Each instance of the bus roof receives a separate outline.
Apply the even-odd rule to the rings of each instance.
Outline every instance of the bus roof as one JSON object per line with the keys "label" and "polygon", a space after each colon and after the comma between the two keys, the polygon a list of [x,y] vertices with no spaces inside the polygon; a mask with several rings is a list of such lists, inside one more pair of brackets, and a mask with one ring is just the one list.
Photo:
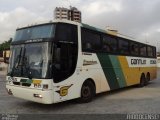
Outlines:
{"label": "bus roof", "polygon": [[[26,26],[20,27],[21,28],[17,28],[17,30],[26,28],[31,27],[43,25],[47,24],[58,23],[66,23],[75,25],[84,27],[85,28],[99,32],[113,36],[126,39],[132,41],[140,43],[142,42],[137,41],[137,40],[127,36],[117,33],[116,35],[112,34],[109,32],[108,32],[105,30],[95,27],[92,26],[84,23],[74,22],[76,21],[64,20],[57,20],[59,19],[56,20],[44,21],[37,23]],[[147,43],[143,43],[141,44],[145,44]],[[150,46],[152,46],[151,44]]]}
{"label": "bus roof", "polygon": [[31,27],[43,25],[47,24],[58,23],[66,23],[76,25],[80,25],[81,23],[76,22],[68,20],[52,20],[54,21],[51,20],[49,21],[43,21],[36,23],[25,26],[18,27],[17,30],[26,28]]}
{"label": "bus roof", "polygon": [[84,23],[79,23],[74,21],[66,20],[60,20],[56,19],[58,20],[55,20],[51,21],[53,20],[47,21],[42,21],[38,23],[33,24],[25,26],[24,26],[17,28],[17,30],[26,28],[31,27],[43,25],[47,24],[58,23],[66,23],[75,25],[79,25],[85,28],[86,28],[100,32],[109,34],[114,36],[118,36],[119,35],[114,35],[109,33],[105,30],[95,27],[89,25]]}

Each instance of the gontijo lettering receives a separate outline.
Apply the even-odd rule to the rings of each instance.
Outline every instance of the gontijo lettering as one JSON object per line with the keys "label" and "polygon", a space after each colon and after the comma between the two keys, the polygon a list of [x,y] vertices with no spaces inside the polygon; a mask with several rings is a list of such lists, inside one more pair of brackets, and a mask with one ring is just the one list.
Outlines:
{"label": "gontijo lettering", "polygon": [[134,65],[142,65],[146,64],[146,60],[142,59],[131,59],[131,64]]}

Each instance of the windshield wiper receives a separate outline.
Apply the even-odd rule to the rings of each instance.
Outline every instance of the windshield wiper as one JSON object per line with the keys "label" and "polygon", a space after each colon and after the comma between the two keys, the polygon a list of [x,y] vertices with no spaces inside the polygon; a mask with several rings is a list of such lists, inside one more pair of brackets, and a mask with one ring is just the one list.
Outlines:
{"label": "windshield wiper", "polygon": [[15,61],[15,63],[10,73],[11,77],[13,77],[13,74],[16,68],[17,70],[20,65],[21,57],[22,52],[22,48],[21,46],[20,52]]}
{"label": "windshield wiper", "polygon": [[24,76],[26,72],[26,78],[27,76],[30,80],[32,77],[30,70],[30,66],[28,65],[29,63],[27,57],[25,56],[26,54],[26,49],[25,47],[22,55],[22,46],[19,53],[19,55],[17,55],[13,68],[12,68],[10,73],[9,74],[12,78],[14,75],[14,74],[18,75],[14,72],[18,70],[17,74],[18,73],[20,73],[20,76]]}
{"label": "windshield wiper", "polygon": [[[26,56],[26,48],[24,48],[24,50],[22,60],[22,67],[21,72],[23,76],[25,75],[23,74],[27,73],[27,77],[30,79],[32,79],[32,74],[30,68],[29,61],[29,57]],[[23,66],[25,69],[25,73],[24,73]]]}

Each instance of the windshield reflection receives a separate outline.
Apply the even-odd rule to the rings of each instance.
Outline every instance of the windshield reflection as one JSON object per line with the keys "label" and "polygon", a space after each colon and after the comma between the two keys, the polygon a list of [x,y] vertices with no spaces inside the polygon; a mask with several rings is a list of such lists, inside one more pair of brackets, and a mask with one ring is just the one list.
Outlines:
{"label": "windshield reflection", "polygon": [[54,24],[50,24],[48,25],[44,25],[31,27],[17,30],[16,33],[15,37],[14,38],[13,42],[16,41],[21,41],[35,39],[51,38],[54,36],[55,26]]}
{"label": "windshield reflection", "polygon": [[47,69],[49,58],[48,54],[49,50],[48,43],[31,43],[33,44],[29,44],[17,46],[17,45],[12,47],[11,49],[12,53],[10,61],[9,71],[8,73],[12,76],[21,77],[38,78],[45,78],[47,75]]}

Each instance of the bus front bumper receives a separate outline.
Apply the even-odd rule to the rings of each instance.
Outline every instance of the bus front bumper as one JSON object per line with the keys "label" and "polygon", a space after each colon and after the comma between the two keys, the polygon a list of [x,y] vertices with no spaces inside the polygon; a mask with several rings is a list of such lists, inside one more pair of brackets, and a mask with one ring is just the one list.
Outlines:
{"label": "bus front bumper", "polygon": [[19,98],[27,100],[36,102],[44,104],[50,104],[54,103],[53,95],[53,91],[51,90],[46,90],[44,91],[31,88],[22,87],[9,85],[6,85],[7,90],[8,94],[12,95]]}

